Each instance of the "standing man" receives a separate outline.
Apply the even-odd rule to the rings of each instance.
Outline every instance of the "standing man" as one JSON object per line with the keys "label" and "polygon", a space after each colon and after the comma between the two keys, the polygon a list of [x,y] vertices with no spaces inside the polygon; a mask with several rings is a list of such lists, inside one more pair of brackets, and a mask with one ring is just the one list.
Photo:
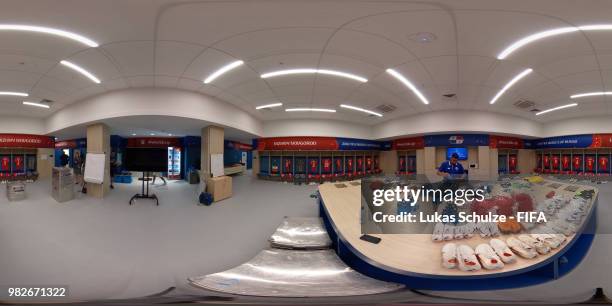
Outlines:
{"label": "standing man", "polygon": [[440,166],[438,170],[437,175],[441,176],[445,179],[443,180],[461,179],[465,178],[465,172],[463,166],[458,161],[459,157],[457,153],[452,153],[450,160],[443,162]]}
{"label": "standing man", "polygon": [[69,157],[66,153],[66,152],[62,150],[62,155],[60,157],[60,163],[61,167],[67,167],[69,163]]}

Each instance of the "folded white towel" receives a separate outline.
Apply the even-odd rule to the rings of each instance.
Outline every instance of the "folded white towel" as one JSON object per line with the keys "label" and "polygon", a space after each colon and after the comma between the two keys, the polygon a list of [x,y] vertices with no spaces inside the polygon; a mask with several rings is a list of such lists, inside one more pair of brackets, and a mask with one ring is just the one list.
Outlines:
{"label": "folded white towel", "polygon": [[490,270],[501,269],[504,267],[504,263],[502,261],[496,254],[489,244],[481,244],[476,247],[475,252],[481,264],[485,269]]}
{"label": "folded white towel", "polygon": [[448,243],[443,246],[442,251],[442,265],[446,268],[451,269],[456,268],[457,264],[457,248],[456,244],[452,243]]}
{"label": "folded white towel", "polygon": [[512,263],[516,261],[516,257],[514,254],[504,241],[503,241],[499,239],[491,239],[489,243],[493,249],[503,262],[507,264]]}

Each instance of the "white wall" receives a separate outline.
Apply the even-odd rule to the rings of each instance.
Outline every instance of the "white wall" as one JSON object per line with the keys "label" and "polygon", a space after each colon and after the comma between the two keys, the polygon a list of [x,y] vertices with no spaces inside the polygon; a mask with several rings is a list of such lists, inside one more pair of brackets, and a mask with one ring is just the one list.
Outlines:
{"label": "white wall", "polygon": [[372,135],[372,130],[370,126],[341,121],[326,120],[318,119],[300,119],[296,120],[284,120],[264,121],[263,136],[268,137],[297,136],[319,136],[342,137],[367,139],[371,139]]}
{"label": "white wall", "polygon": [[562,120],[546,123],[540,123],[519,117],[480,111],[441,111],[426,113],[395,119],[373,126],[364,125],[337,120],[309,119],[262,121],[248,113],[230,104],[202,94],[182,90],[155,88],[139,88],[112,92],[87,99],[60,110],[45,119],[22,117],[0,116],[0,133],[49,134],[62,129],[103,119],[126,116],[149,115],[172,116],[201,120],[218,125],[232,127],[262,137],[295,136],[322,136],[379,139],[436,133],[469,132],[497,133],[533,137],[547,137],[563,135],[598,133],[612,133],[612,116],[588,117]]}
{"label": "white wall", "polygon": [[568,119],[551,122],[544,125],[543,132],[541,133],[542,137],[548,137],[566,135],[586,134],[597,133],[612,133],[612,116],[600,116],[596,117],[587,117]]}
{"label": "white wall", "polygon": [[233,127],[255,135],[262,135],[263,127],[262,122],[248,113],[228,103],[220,101],[214,98],[197,93],[181,90],[158,88],[139,88],[112,92],[93,97],[76,103],[58,111],[49,117],[46,122],[46,128],[49,133],[69,127],[103,119],[127,116],[148,115],[173,116],[203,120],[217,125]]}
{"label": "white wall", "polygon": [[524,136],[539,137],[542,132],[542,127],[540,123],[519,117],[494,113],[478,111],[465,111],[455,110],[453,111],[442,111],[419,114],[413,116],[394,119],[374,126],[372,133],[374,139],[378,139],[396,137],[408,135],[453,132],[475,132],[508,134]]}
{"label": "white wall", "polygon": [[0,116],[0,133],[6,133],[29,134],[46,134],[45,124],[43,119],[23,117],[4,116]]}

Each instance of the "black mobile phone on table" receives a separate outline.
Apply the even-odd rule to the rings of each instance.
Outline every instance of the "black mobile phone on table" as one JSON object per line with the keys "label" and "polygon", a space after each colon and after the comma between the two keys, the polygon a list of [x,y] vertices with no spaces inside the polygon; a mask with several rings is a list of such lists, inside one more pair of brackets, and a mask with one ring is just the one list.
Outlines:
{"label": "black mobile phone on table", "polygon": [[360,239],[374,244],[379,244],[382,239],[378,237],[376,237],[369,235],[365,234],[360,237]]}

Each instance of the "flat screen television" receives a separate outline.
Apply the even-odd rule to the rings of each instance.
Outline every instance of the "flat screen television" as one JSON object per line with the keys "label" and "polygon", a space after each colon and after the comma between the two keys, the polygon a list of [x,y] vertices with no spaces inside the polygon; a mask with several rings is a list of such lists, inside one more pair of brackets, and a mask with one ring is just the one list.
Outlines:
{"label": "flat screen television", "polygon": [[450,159],[453,153],[457,153],[459,157],[458,159],[461,160],[467,160],[468,158],[468,152],[467,148],[463,147],[461,148],[460,146],[459,148],[455,147],[456,148],[447,148],[447,159]]}
{"label": "flat screen television", "polygon": [[168,148],[127,148],[125,152],[125,166],[127,171],[150,172],[166,172],[168,169]]}

